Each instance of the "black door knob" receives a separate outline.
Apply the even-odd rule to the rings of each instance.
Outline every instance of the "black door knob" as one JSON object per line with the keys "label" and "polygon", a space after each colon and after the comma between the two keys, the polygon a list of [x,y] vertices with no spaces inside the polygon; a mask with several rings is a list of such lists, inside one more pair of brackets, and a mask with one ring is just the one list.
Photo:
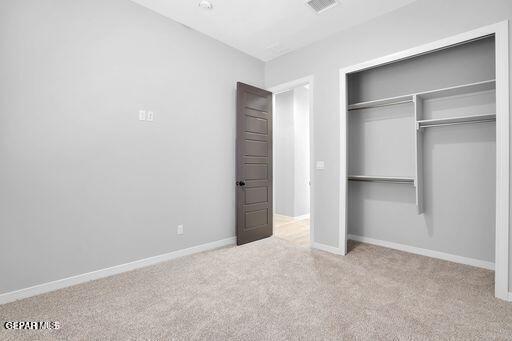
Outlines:
{"label": "black door knob", "polygon": [[236,184],[237,186],[241,186],[242,187],[246,185],[245,181],[237,181]]}

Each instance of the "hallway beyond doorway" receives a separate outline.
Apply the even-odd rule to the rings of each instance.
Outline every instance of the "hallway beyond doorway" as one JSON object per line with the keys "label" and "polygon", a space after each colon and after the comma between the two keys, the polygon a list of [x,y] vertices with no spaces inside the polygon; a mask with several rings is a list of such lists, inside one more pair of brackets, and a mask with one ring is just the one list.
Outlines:
{"label": "hallway beyond doorway", "polygon": [[274,214],[274,236],[278,238],[286,240],[298,246],[305,247],[310,247],[310,222],[309,218],[301,219],[295,219],[292,217],[282,215]]}

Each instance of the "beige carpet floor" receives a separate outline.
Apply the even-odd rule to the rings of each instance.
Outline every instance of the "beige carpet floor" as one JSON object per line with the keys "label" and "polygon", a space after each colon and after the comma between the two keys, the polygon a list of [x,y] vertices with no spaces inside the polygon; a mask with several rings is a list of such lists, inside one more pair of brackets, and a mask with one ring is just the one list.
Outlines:
{"label": "beige carpet floor", "polygon": [[342,257],[319,251],[312,251],[278,238],[273,237],[239,247],[231,247],[194,255],[0,306],[0,320],[58,320],[63,327],[56,331],[7,331],[0,328],[0,340],[291,340],[512,340],[512,304],[493,299],[493,272],[364,244],[352,243],[350,255]]}

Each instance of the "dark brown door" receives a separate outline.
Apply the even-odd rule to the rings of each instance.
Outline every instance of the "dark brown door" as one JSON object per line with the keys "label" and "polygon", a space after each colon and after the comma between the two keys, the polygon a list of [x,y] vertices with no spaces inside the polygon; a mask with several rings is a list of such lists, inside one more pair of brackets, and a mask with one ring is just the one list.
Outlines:
{"label": "dark brown door", "polygon": [[272,93],[243,83],[237,82],[237,130],[236,153],[236,207],[237,241],[238,245],[254,241],[271,236],[273,232],[272,177]]}

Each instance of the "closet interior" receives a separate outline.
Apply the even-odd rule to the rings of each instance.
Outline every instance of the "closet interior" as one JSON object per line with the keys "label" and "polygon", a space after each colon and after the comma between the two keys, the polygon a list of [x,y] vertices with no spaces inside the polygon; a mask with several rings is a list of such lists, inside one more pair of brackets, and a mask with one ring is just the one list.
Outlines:
{"label": "closet interior", "polygon": [[496,154],[495,46],[494,36],[488,36],[425,54],[350,74],[347,79],[348,95],[348,235],[407,245],[469,258],[488,263],[494,263]]}

